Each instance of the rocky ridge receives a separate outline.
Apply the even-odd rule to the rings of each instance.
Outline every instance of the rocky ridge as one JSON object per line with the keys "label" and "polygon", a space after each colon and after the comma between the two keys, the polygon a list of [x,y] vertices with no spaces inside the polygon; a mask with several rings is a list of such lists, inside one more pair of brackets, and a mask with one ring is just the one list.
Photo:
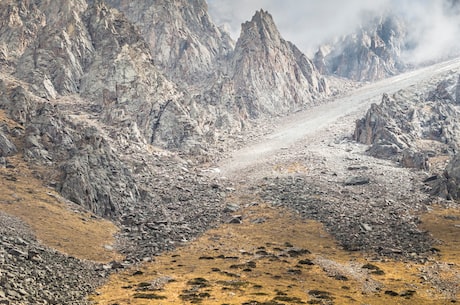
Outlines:
{"label": "rocky ridge", "polygon": [[282,38],[270,14],[264,10],[260,10],[253,16],[252,20],[243,24],[241,34],[236,44],[233,60],[233,77],[236,99],[239,109],[249,117],[256,117],[260,114],[267,114],[274,115],[300,109],[320,96],[328,93],[328,88],[325,80],[316,70],[312,63],[296,46]]}
{"label": "rocky ridge", "polygon": [[[402,91],[392,96],[384,95],[381,103],[372,105],[365,117],[357,121],[354,136],[355,140],[370,146],[367,152],[371,155],[376,157],[394,160],[404,167],[415,168],[430,172],[434,175],[429,181],[432,194],[447,198],[458,198],[457,183],[457,174],[458,168],[457,159],[459,140],[458,120],[459,112],[457,97],[459,85],[457,75],[451,74],[448,78],[440,82],[432,89],[424,93],[410,94],[406,91]],[[450,159],[452,160],[446,168],[446,161]]]}
{"label": "rocky ridge", "polygon": [[406,67],[401,56],[403,51],[408,48],[407,27],[404,20],[394,15],[387,15],[385,16],[377,17],[364,25],[354,33],[343,37],[332,43],[321,46],[315,55],[314,60],[315,65],[321,73],[335,75],[359,81],[374,81],[403,72]]}

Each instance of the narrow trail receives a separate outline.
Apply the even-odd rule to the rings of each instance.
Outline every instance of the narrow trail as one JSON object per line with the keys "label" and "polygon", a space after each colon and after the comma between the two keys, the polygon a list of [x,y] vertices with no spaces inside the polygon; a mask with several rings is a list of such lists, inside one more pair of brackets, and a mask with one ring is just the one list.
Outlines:
{"label": "narrow trail", "polygon": [[277,124],[277,131],[262,138],[258,143],[247,146],[234,153],[231,158],[222,161],[219,165],[222,175],[226,177],[240,176],[249,177],[249,172],[262,167],[261,165],[282,150],[286,150],[300,140],[308,136],[316,136],[321,131],[347,117],[347,122],[353,124],[353,120],[362,116],[372,103],[379,103],[384,93],[392,94],[402,89],[417,85],[422,86],[433,81],[438,76],[451,71],[456,71],[460,69],[460,60],[458,58],[406,73],[361,87],[347,95],[313,108],[299,112],[284,118]]}

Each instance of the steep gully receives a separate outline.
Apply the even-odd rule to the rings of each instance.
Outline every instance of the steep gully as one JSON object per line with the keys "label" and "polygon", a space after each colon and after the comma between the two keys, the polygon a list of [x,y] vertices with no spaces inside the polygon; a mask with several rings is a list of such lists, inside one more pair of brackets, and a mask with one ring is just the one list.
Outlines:
{"label": "steep gully", "polygon": [[222,161],[219,165],[222,175],[227,176],[232,176],[237,173],[241,174],[251,168],[260,167],[260,163],[278,153],[281,149],[285,150],[296,142],[309,135],[312,135],[329,126],[333,123],[348,115],[355,113],[358,115],[362,115],[372,103],[379,103],[383,93],[391,94],[397,91],[431,79],[436,76],[447,72],[451,70],[458,70],[460,66],[460,59],[453,59],[448,61],[437,64],[372,83],[364,86],[351,93],[328,102],[316,107],[294,114],[282,119],[276,126],[276,131],[265,136],[256,143],[245,147],[233,153],[232,157]]}

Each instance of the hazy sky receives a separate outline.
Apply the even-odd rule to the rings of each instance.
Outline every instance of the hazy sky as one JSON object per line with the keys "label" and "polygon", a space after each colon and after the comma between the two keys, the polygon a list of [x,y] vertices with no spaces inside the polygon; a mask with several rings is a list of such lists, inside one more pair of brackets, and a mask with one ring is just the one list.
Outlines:
{"label": "hazy sky", "polygon": [[409,18],[412,26],[412,38],[419,42],[420,48],[410,55],[413,60],[418,61],[426,60],[459,45],[460,23],[460,17],[448,16],[443,8],[443,4],[447,0],[318,0],[208,0],[209,11],[213,19],[219,25],[225,25],[236,41],[239,35],[241,23],[251,19],[255,11],[262,8],[270,13],[284,38],[293,42],[306,53],[311,53],[318,45],[326,40],[339,35],[350,33],[359,26],[364,16],[389,9]]}

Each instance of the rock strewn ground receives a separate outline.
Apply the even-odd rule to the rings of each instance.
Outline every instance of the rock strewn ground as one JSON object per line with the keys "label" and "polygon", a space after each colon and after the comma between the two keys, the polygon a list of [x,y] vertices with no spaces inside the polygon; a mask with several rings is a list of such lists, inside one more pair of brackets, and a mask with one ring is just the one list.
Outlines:
{"label": "rock strewn ground", "polygon": [[64,255],[39,243],[32,234],[29,228],[17,219],[0,212],[0,304],[87,304],[86,295],[91,292],[102,283],[104,278],[107,274],[102,265],[83,261],[69,256]]}

